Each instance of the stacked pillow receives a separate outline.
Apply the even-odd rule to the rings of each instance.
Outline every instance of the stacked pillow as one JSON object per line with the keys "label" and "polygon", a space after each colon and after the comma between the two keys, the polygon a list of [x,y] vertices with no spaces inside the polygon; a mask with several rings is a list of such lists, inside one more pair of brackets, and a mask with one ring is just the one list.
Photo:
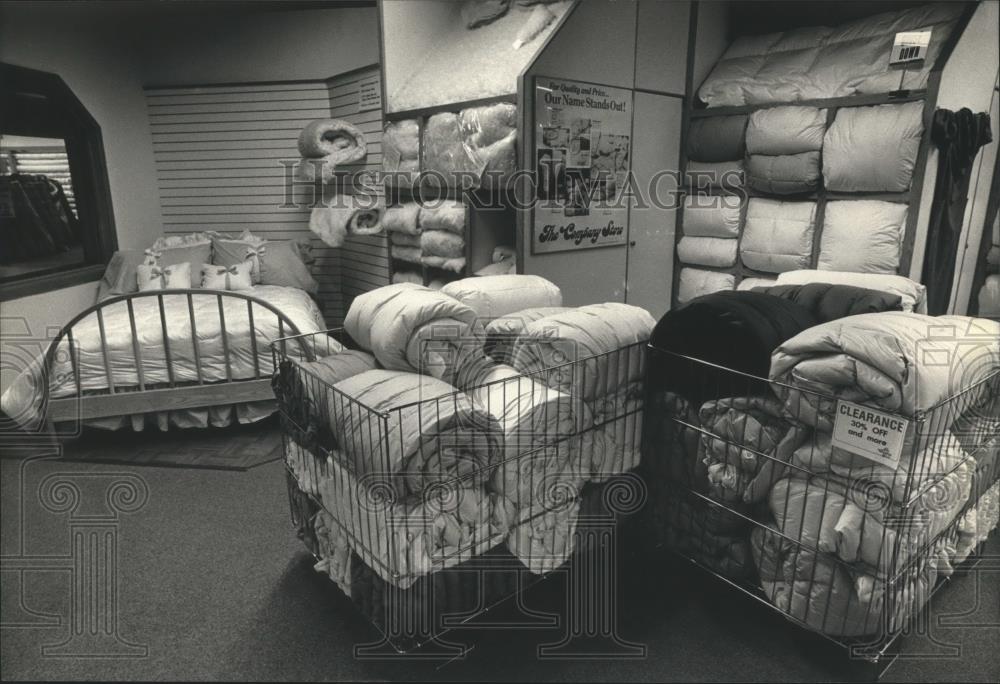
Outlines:
{"label": "stacked pillow", "polygon": [[318,292],[318,284],[310,273],[307,264],[311,262],[308,243],[296,241],[267,241],[246,231],[236,237],[208,231],[177,236],[161,237],[147,250],[120,250],[113,255],[99,286],[98,301],[113,296],[154,289],[197,288],[235,290],[247,290],[258,284],[300,288],[311,293]]}

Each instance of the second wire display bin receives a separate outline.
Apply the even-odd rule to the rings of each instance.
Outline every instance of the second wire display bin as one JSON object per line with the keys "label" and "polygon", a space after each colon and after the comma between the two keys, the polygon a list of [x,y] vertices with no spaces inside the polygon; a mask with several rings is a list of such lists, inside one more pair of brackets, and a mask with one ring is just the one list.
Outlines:
{"label": "second wire display bin", "polygon": [[[491,568],[510,574],[512,567],[538,577],[561,567],[580,545],[577,524],[591,491],[638,466],[641,450],[646,341],[599,355],[576,359],[568,348],[560,365],[544,366],[523,354],[519,371],[480,356],[472,360],[459,389],[427,375],[377,370],[333,383],[324,378],[323,363],[342,351],[308,362],[282,352],[292,346],[273,345],[277,372],[274,385],[281,413],[286,463],[291,479],[293,519],[312,541],[311,550],[341,586],[358,576],[349,559],[360,560],[386,594],[407,602],[429,584],[428,578],[452,569],[451,577],[476,564],[479,575]],[[442,633],[447,626],[433,617],[443,611],[419,598],[423,617],[414,620],[410,609],[408,629],[392,623],[394,606],[385,606],[385,615],[367,615],[403,649]],[[479,580],[484,597],[498,599],[515,593],[510,580]],[[341,330],[329,334],[350,346]],[[302,496],[313,502],[311,512],[302,506]],[[475,603],[461,608],[471,616]],[[382,398],[368,403],[373,391]]]}
{"label": "second wire display bin", "polygon": [[[875,461],[831,443],[830,424],[820,425],[848,404],[801,385],[771,381],[663,350],[650,349],[650,368],[670,368],[650,391],[647,408],[650,428],[643,463],[650,492],[649,523],[660,544],[772,607],[796,623],[850,649],[853,655],[875,663],[919,614],[943,579],[974,553],[997,523],[1000,431],[1000,368],[909,418],[884,412],[866,418],[900,433],[903,445],[896,463],[886,449]],[[670,377],[700,378],[698,397],[671,385]]]}

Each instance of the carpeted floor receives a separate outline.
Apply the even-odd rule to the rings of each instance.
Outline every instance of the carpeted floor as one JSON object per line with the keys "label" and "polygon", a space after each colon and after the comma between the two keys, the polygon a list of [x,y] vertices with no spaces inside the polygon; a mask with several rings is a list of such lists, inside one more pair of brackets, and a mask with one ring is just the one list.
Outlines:
{"label": "carpeted floor", "polygon": [[[647,657],[637,660],[539,659],[537,645],[559,641],[564,629],[486,630],[453,634],[450,638],[475,645],[466,658],[451,662],[406,659],[358,660],[353,648],[376,637],[326,579],[316,574],[290,528],[281,463],[273,462],[242,472],[169,468],[149,468],[47,460],[0,460],[2,587],[1,678],[10,679],[441,680],[590,681],[594,680],[769,681],[827,681],[858,677],[841,650],[828,648],[758,604],[680,564],[666,560],[641,562],[627,554],[622,564],[618,607],[622,638],[647,646]],[[991,558],[946,586],[936,597],[927,635],[909,637],[902,647],[908,656],[893,664],[884,681],[1000,681],[1000,544],[995,536],[988,547]],[[107,524],[117,539],[119,651],[146,652],[138,657],[55,657],[42,650],[67,640],[71,585],[71,530]],[[531,589],[526,604],[534,610],[558,611],[565,594],[557,579]],[[128,491],[108,494],[111,482],[129,481]],[[135,510],[113,516],[109,504]],[[506,606],[493,614],[501,620]]]}

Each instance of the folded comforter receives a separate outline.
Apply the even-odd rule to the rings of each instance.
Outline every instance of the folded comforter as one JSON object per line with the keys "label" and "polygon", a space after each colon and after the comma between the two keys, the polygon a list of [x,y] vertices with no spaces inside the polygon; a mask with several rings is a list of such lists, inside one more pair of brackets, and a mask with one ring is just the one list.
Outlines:
{"label": "folded comforter", "polygon": [[456,483],[463,487],[480,486],[488,480],[502,453],[502,431],[495,418],[473,404],[469,397],[448,384],[429,376],[391,370],[372,370],[354,376],[333,385],[335,400],[331,402],[329,420],[336,442],[361,482],[381,486],[388,484],[401,495],[420,493],[430,486]]}
{"label": "folded comforter", "polygon": [[812,192],[819,187],[821,175],[821,154],[817,151],[783,155],[770,155],[754,154],[748,155],[746,163],[746,185],[756,191],[770,194],[787,195]]}
{"label": "folded comforter", "polygon": [[511,365],[524,374],[538,373],[538,379],[554,389],[590,401],[612,393],[624,386],[642,379],[645,366],[645,350],[633,345],[647,341],[655,323],[651,315],[639,307],[616,303],[605,303],[585,306],[537,320],[526,327],[515,343]]}
{"label": "folded comforter", "polygon": [[[699,406],[709,399],[763,393],[767,391],[767,383],[716,368],[713,364],[761,378],[767,377],[772,351],[786,340],[815,325],[816,321],[808,311],[793,302],[754,292],[720,292],[700,297],[670,311],[660,319],[650,338],[651,346],[668,354],[655,354],[649,377],[655,390],[670,390],[683,396]],[[689,360],[680,356],[702,360],[704,364]]]}
{"label": "folded comforter", "polygon": [[364,349],[370,350],[385,368],[428,373],[438,378],[451,379],[464,356],[470,354],[482,355],[483,337],[474,310],[451,297],[427,287],[410,283],[401,283],[378,288],[354,298],[344,322],[345,331]]}
{"label": "folded comforter", "polygon": [[948,567],[950,541],[944,533],[967,503],[971,477],[968,462],[963,462],[956,470],[936,482],[905,511],[881,496],[869,496],[871,491],[828,478],[791,476],[776,483],[768,499],[774,527],[759,527],[752,533],[752,543],[763,589],[770,600],[783,611],[816,630],[833,636],[860,636],[898,629],[924,605],[936,580],[939,567]]}
{"label": "folded comforter", "polygon": [[509,315],[527,308],[548,307],[559,307],[562,303],[562,292],[555,284],[540,276],[510,274],[512,275],[481,276],[454,281],[444,286],[442,292],[458,300],[472,308],[484,324],[503,316]]}
{"label": "folded comforter", "polygon": [[[775,393],[784,403],[787,414],[825,432],[832,431],[837,399],[861,403],[911,418],[918,412],[930,410],[942,401],[974,386],[981,387],[984,380],[1000,368],[1000,322],[957,316],[930,317],[914,313],[886,312],[847,317],[815,326],[787,340],[773,354],[769,376]],[[944,430],[951,426],[934,424],[927,432]]]}
{"label": "folded comforter", "polygon": [[773,485],[785,472],[784,466],[791,458],[794,451],[808,437],[808,430],[796,429],[782,416],[780,403],[767,396],[728,398],[706,402],[699,411],[700,422],[705,432],[700,437],[699,458],[707,469],[708,495],[729,507],[745,514],[749,512],[751,505],[764,500]]}

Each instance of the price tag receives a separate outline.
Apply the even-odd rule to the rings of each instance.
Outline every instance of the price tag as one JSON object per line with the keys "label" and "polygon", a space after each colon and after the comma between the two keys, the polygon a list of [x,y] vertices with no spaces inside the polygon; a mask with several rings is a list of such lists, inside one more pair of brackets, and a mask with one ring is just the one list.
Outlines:
{"label": "price tag", "polygon": [[831,442],[834,446],[877,463],[894,469],[898,466],[909,421],[893,414],[879,411],[863,405],[838,399],[836,417]]}

